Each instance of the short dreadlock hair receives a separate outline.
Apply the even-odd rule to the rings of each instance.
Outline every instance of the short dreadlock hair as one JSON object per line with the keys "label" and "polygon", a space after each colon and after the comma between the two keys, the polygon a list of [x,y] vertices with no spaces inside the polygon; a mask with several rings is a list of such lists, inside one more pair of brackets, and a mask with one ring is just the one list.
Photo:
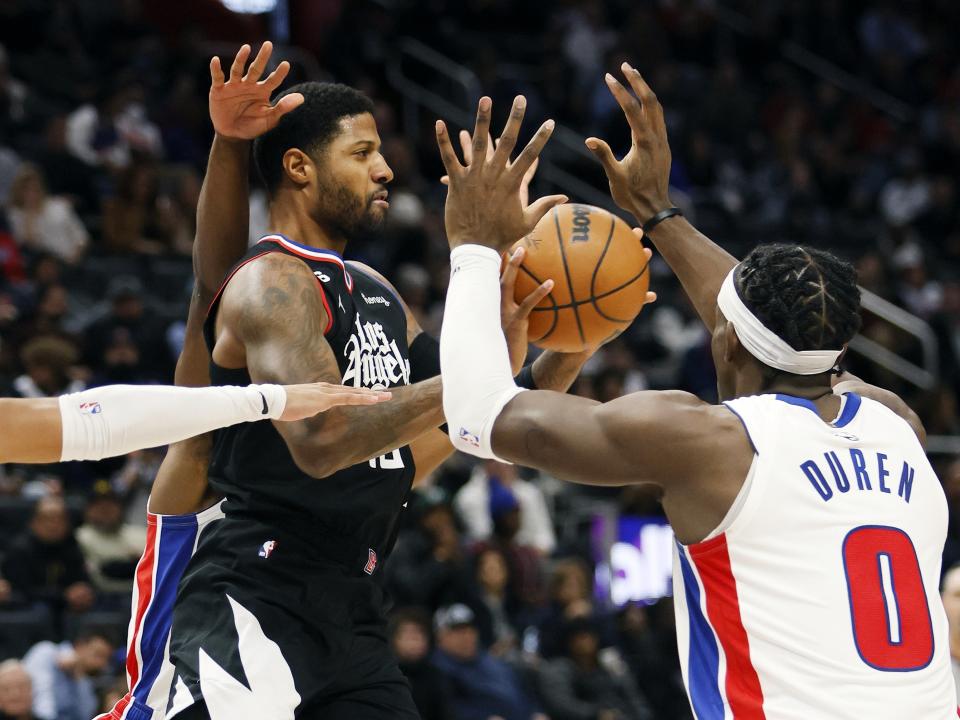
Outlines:
{"label": "short dreadlock hair", "polygon": [[860,328],[860,296],[855,270],[851,264],[828,252],[812,248],[782,244],[764,244],[753,249],[742,262],[736,277],[739,294],[746,305],[766,326],[797,351],[839,349],[851,340]]}
{"label": "short dreadlock hair", "polygon": [[276,99],[297,91],[304,96],[303,104],[282,117],[275,127],[255,140],[253,150],[255,164],[268,192],[271,196],[279,185],[283,175],[282,157],[289,148],[299,148],[314,158],[340,133],[340,119],[374,112],[374,105],[371,99],[360,91],[342,84],[319,82],[305,82],[289,88]]}

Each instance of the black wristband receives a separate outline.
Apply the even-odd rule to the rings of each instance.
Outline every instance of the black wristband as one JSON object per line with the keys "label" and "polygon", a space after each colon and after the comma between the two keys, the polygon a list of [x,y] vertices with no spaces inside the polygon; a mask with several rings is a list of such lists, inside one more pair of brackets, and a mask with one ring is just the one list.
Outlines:
{"label": "black wristband", "polygon": [[671,217],[684,214],[679,207],[670,207],[656,213],[642,225],[642,230],[644,234],[648,234],[654,227],[663,221]]}
{"label": "black wristband", "polygon": [[516,377],[515,380],[516,386],[531,390],[535,390],[539,389],[535,381],[532,369],[532,364],[525,365]]}

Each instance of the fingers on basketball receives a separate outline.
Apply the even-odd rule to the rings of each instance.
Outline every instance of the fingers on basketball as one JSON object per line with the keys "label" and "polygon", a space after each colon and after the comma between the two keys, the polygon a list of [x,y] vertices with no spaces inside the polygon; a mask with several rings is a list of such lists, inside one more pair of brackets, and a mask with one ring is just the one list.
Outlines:
{"label": "fingers on basketball", "polygon": [[648,267],[650,256],[637,236],[627,224],[606,210],[586,205],[568,204],[553,208],[523,240],[527,255],[518,272],[514,296],[519,304],[549,278],[555,281],[554,287],[531,311],[529,322],[529,339],[543,348],[567,352],[578,352],[598,345],[625,330],[648,301],[649,275]]}

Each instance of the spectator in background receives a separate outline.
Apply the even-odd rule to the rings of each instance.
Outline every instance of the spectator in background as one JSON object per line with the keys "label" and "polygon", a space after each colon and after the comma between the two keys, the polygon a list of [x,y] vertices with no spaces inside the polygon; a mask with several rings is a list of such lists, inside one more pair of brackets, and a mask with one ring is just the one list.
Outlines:
{"label": "spectator in background", "polygon": [[596,611],[592,597],[592,586],[590,570],[580,558],[566,558],[557,562],[554,566],[549,585],[550,600],[545,617],[540,626],[540,653],[545,657],[554,657],[565,652],[563,641],[563,629],[572,620],[582,618],[593,618],[602,629],[603,645],[608,646],[612,644],[611,634],[606,626],[606,620]]}
{"label": "spectator in background", "polygon": [[452,510],[440,488],[430,488],[427,492],[418,493],[412,509],[418,516],[416,526],[401,535],[395,553],[388,567],[390,590],[399,605],[414,605],[428,608],[431,612],[442,605],[458,602],[471,602],[475,596],[468,557]]}
{"label": "spectator in background", "polygon": [[15,659],[11,659],[0,663],[0,720],[38,720],[32,711],[33,697],[32,683],[30,676],[20,661]]}
{"label": "spectator in background", "polygon": [[135,276],[117,276],[111,280],[107,292],[110,302],[110,308],[107,314],[91,324],[85,331],[87,364],[94,370],[100,383],[161,382],[172,378],[172,369],[164,338],[164,329],[156,318],[145,308],[143,284]]}
{"label": "spectator in background", "polygon": [[960,565],[953,565],[944,574],[941,584],[941,596],[948,620],[949,632],[951,664],[957,692],[960,698]]}
{"label": "spectator in background", "polygon": [[102,188],[102,182],[97,169],[72,154],[69,150],[66,137],[67,117],[61,114],[53,117],[47,122],[41,147],[32,157],[40,168],[52,194],[66,197],[71,200],[80,216],[85,217],[99,211],[100,200],[99,192]]}
{"label": "spectator in background", "polygon": [[58,644],[48,641],[37,643],[24,657],[23,663],[33,683],[33,713],[40,720],[90,720],[99,709],[93,678],[101,674],[108,666],[114,646],[109,634],[93,629],[80,632],[74,641]]}
{"label": "spectator in background", "polygon": [[465,604],[456,604],[439,609],[434,618],[437,646],[432,658],[433,663],[447,679],[451,694],[452,717],[456,720],[489,720],[494,717],[510,720],[546,720],[529,693],[523,688],[515,671],[507,664],[481,650],[474,614]]}
{"label": "spectator in background", "polygon": [[511,592],[526,605],[536,607],[542,604],[544,597],[542,557],[539,551],[520,542],[517,538],[519,530],[522,525],[522,510],[515,494],[496,478],[492,478],[489,484],[489,510],[493,523],[493,532],[489,538],[476,544],[473,549],[474,556],[489,548],[498,549],[507,560],[510,570]]}
{"label": "spectator in background", "polygon": [[14,236],[21,246],[35,252],[43,252],[52,254],[68,265],[75,265],[81,261],[89,243],[87,231],[67,199],[48,195],[44,178],[40,170],[35,164],[23,163],[11,189],[10,206],[8,213]]}
{"label": "spectator in background", "polygon": [[14,380],[12,386],[13,394],[18,397],[29,398],[55,397],[67,393],[83,391],[86,386],[81,380],[72,377],[71,370],[78,359],[78,352],[70,341],[54,336],[41,336],[27,342],[22,349],[20,355],[25,372]]}
{"label": "spectator in background", "polygon": [[538,671],[540,693],[552,720],[654,720],[649,706],[639,693],[622,662],[614,658],[602,661],[599,649],[599,635],[595,626],[585,617],[570,622],[564,629],[565,652],[563,656],[544,663]]}
{"label": "spectator in background", "polygon": [[22,283],[26,278],[24,267],[24,261],[18,244],[12,234],[2,223],[3,219],[2,213],[0,213],[0,286],[5,286]]}
{"label": "spectator in background", "polygon": [[10,388],[10,394],[16,397],[30,398],[53,397],[68,392],[82,391],[85,387],[83,381],[73,378],[73,369],[79,355],[75,347],[69,340],[51,335],[43,335],[27,341],[20,351],[20,360],[25,372],[14,379]]}
{"label": "spectator in background", "polygon": [[895,227],[903,227],[918,218],[927,208],[931,200],[931,183],[924,173],[920,155],[917,149],[908,147],[902,151],[899,159],[900,173],[884,186],[879,197],[880,210],[886,222]]}
{"label": "spectator in background", "polygon": [[66,141],[71,153],[91,166],[103,166],[115,170],[122,170],[130,165],[135,153],[141,156],[158,157],[162,156],[162,143],[159,129],[147,118],[143,102],[143,89],[128,78],[121,78],[114,86],[101,89],[98,102],[82,105],[69,115],[66,121]]}
{"label": "spectator in background", "polygon": [[12,76],[9,65],[9,57],[4,46],[0,44],[0,136],[6,135],[11,136],[22,130],[28,120],[28,106],[29,94],[27,85]]}
{"label": "spectator in background", "polygon": [[478,627],[482,641],[492,655],[499,657],[506,657],[518,648],[518,616],[519,602],[511,591],[508,563],[502,552],[498,548],[488,547],[477,554],[475,561],[476,567],[476,579],[479,597],[478,618]]}
{"label": "spectator in background", "polygon": [[158,211],[158,195],[155,170],[152,166],[142,162],[135,162],[128,167],[120,174],[115,195],[104,199],[102,210],[102,226],[105,249],[116,254],[160,254],[166,249],[162,241],[164,233]]}
{"label": "spectator in background", "polygon": [[429,660],[431,651],[430,624],[429,615],[419,608],[408,608],[395,611],[390,620],[389,629],[391,645],[401,670],[410,683],[412,695],[422,720],[448,720],[450,713],[448,706],[448,691],[445,678]]}
{"label": "spectator in background", "polygon": [[178,255],[191,256],[196,228],[196,217],[202,180],[192,168],[180,167],[169,173],[164,187],[157,197],[155,214],[159,238],[168,250]]}
{"label": "spectator in background", "polygon": [[677,645],[672,598],[664,598],[654,605],[648,606],[632,603],[624,607],[617,618],[617,647],[631,673],[637,688],[650,705],[656,717],[674,720],[691,720],[690,705],[682,680]]}
{"label": "spectator in background", "polygon": [[8,580],[14,593],[34,602],[45,602],[57,616],[66,611],[81,613],[90,609],[95,600],[95,594],[90,584],[82,554],[71,529],[66,505],[61,497],[47,496],[37,501],[28,530],[13,541],[7,551],[2,564],[2,576]]}
{"label": "spectator in background", "polygon": [[487,541],[493,532],[493,519],[491,513],[492,488],[497,484],[508,489],[516,499],[519,505],[521,522],[516,538],[519,544],[534,548],[545,555],[549,555],[557,545],[552,523],[543,494],[537,485],[518,477],[517,466],[488,460],[476,465],[468,481],[457,493],[454,499],[454,505],[465,526],[468,538],[474,541]]}
{"label": "spectator in background", "polygon": [[123,505],[107,480],[99,480],[95,484],[85,510],[85,522],[77,531],[77,539],[87,563],[93,585],[101,593],[117,594],[121,604],[128,602],[136,567],[146,542],[146,527],[124,523]]}

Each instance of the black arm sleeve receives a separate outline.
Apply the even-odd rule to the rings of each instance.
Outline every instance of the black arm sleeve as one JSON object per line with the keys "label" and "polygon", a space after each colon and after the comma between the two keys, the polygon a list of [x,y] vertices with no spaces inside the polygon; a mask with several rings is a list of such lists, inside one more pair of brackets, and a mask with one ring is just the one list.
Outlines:
{"label": "black arm sleeve", "polygon": [[[440,375],[439,342],[424,331],[415,337],[409,348],[409,353],[411,369],[411,383],[416,383]],[[532,390],[539,389],[534,380],[531,363],[523,367],[514,380],[519,387]]]}

